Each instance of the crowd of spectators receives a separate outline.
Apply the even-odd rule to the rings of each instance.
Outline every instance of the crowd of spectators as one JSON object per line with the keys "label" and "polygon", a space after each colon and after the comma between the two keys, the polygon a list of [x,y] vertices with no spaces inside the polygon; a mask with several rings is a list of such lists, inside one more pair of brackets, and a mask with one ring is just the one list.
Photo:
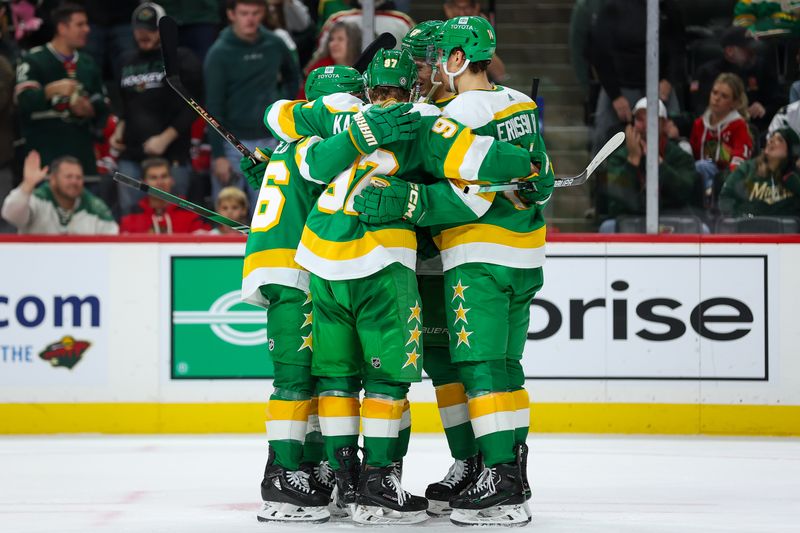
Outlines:
{"label": "crowd of spectators", "polygon": [[[114,171],[147,181],[194,202],[234,213],[235,219],[246,223],[257,199],[239,172],[239,154],[212,130],[165,84],[157,20],[166,13],[178,22],[180,76],[186,89],[249,148],[276,146],[261,122],[263,109],[278,98],[303,98],[303,80],[314,67],[354,63],[362,45],[360,4],[355,0],[161,0],[157,3],[134,0],[13,0],[0,3],[0,201],[4,201],[0,232],[70,233],[87,227],[84,214],[105,221],[109,216],[123,232],[223,231],[112,181]],[[800,131],[800,12],[779,2],[759,0],[714,0],[717,11],[706,26],[686,25],[687,0],[660,0],[659,141],[648,143],[659,150],[660,213],[696,218],[698,231],[713,231],[722,217],[781,216],[800,217],[797,135]],[[617,131],[625,131],[626,142],[610,157],[593,192],[595,218],[601,231],[620,231],[616,219],[645,215],[645,160],[648,146],[645,123],[646,0],[575,0],[571,28],[572,60],[578,79],[587,89],[592,151],[596,150]],[[414,23],[406,13],[409,1],[376,1],[376,31],[390,31],[400,40]],[[482,14],[480,0],[443,0],[443,18]],[[490,78],[503,81],[506,67],[496,55],[490,65]],[[40,224],[34,219],[47,211],[47,219]]]}
{"label": "crowd of spectators", "polygon": [[[249,148],[277,145],[262,124],[263,110],[276,99],[302,97],[303,78],[314,66],[353,63],[361,51],[361,10],[357,0],[160,0],[156,3],[139,0],[13,0],[0,2],[0,202],[2,206],[1,232],[63,234],[86,233],[227,233],[228,227],[214,227],[191,213],[112,181],[112,174],[117,171],[174,194],[213,208],[231,219],[247,223],[257,197],[239,173],[239,154],[209,127],[165,82],[158,29],[158,19],[167,14],[178,22],[180,79],[190,94]],[[397,7],[407,10],[410,2],[377,1],[377,30],[395,33],[399,42],[414,22]],[[447,0],[448,4],[464,5],[464,0]]]}
{"label": "crowd of spectators", "polygon": [[[800,232],[800,183],[797,140],[800,127],[800,80],[792,58],[800,62],[800,9],[784,2],[749,0],[712,2],[711,24],[697,26],[685,23],[685,14],[693,9],[688,1],[660,0],[659,138],[659,211],[673,220],[693,220],[695,231],[737,231],[730,221],[760,217],[788,217],[790,224],[776,224],[777,231],[788,227]],[[645,156],[648,146],[645,133],[646,7],[645,0],[577,0],[572,19],[572,56],[578,77],[590,95],[588,120],[593,129],[591,146],[594,154],[615,132],[625,131],[626,142],[610,157],[595,192],[595,213],[601,232],[620,231],[620,218],[641,220],[645,213],[646,182]],[[681,231],[679,222],[661,227],[667,231]]]}

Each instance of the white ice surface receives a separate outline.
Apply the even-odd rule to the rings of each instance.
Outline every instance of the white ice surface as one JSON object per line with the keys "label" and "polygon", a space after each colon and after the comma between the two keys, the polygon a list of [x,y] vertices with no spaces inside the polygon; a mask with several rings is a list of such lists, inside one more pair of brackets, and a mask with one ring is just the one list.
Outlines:
{"label": "white ice surface", "polygon": [[[0,438],[0,533],[65,532],[219,533],[346,530],[360,527],[346,521],[303,527],[258,523],[254,515],[259,505],[259,483],[265,459],[264,438],[256,436],[106,437],[105,436]],[[534,492],[532,532],[624,533],[643,532],[800,532],[800,439],[594,437],[590,436],[535,436],[530,439],[531,453],[529,469]],[[407,488],[421,495],[427,483],[442,477],[450,463],[443,437],[413,435],[403,478]],[[464,532],[441,518],[418,526],[392,527],[395,532],[413,531],[421,527]]]}

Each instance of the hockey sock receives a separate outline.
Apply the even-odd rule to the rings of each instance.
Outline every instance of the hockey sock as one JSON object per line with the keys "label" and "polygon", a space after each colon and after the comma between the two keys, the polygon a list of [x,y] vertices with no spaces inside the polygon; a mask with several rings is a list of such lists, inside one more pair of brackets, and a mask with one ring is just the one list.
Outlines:
{"label": "hockey sock", "polygon": [[463,362],[458,364],[460,376],[465,386],[471,423],[479,449],[482,453],[486,467],[502,463],[510,463],[515,461],[514,444],[514,419],[515,407],[512,395],[508,391],[508,379],[504,359],[475,362]]}
{"label": "hockey sock", "polygon": [[317,464],[325,458],[323,439],[320,426],[318,412],[318,396],[311,399],[305,440],[302,452],[302,463],[310,463]]}
{"label": "hockey sock", "polygon": [[453,458],[463,460],[473,456],[479,451],[470,420],[467,397],[463,385],[457,382],[436,386],[436,395],[439,412],[450,451]]}
{"label": "hockey sock", "polygon": [[400,461],[407,453],[409,444],[411,429],[410,401],[406,400],[404,402],[399,431],[397,445],[393,457],[393,461]]}
{"label": "hockey sock", "polygon": [[337,471],[340,467],[337,461],[335,453],[338,449],[351,446],[357,446],[359,431],[359,413],[360,405],[358,397],[360,388],[358,379],[345,377],[337,378],[320,377],[319,382],[319,420],[324,443],[324,450],[332,468]]}
{"label": "hockey sock", "polygon": [[460,382],[458,370],[450,361],[449,347],[426,346],[423,366],[425,371],[431,379],[436,391],[437,403],[441,419],[452,458],[463,460],[475,455],[478,450],[473,431],[469,419],[469,414],[466,395],[463,386]]}
{"label": "hockey sock", "polygon": [[288,364],[275,361],[274,390],[268,403],[266,427],[269,443],[275,452],[275,463],[287,469],[298,470],[307,429],[307,425],[311,404],[311,396],[313,389],[313,380],[308,366]]}
{"label": "hockey sock", "polygon": [[394,460],[400,460],[404,455],[399,455],[399,436],[402,417],[408,389],[408,383],[393,382],[381,380],[364,382],[365,396],[361,412],[365,454],[365,465],[379,467],[389,466]]}
{"label": "hockey sock", "polygon": [[524,372],[519,360],[506,358],[506,365],[509,382],[509,391],[512,395],[514,402],[515,410],[514,421],[515,431],[515,444],[520,444],[525,443],[529,431],[530,419],[530,401],[528,393],[524,388]]}
{"label": "hockey sock", "polygon": [[291,399],[293,395],[284,390],[276,390],[270,398],[268,406],[266,428],[270,446],[275,452],[275,463],[289,470],[297,470],[301,460],[311,402],[311,399]]}

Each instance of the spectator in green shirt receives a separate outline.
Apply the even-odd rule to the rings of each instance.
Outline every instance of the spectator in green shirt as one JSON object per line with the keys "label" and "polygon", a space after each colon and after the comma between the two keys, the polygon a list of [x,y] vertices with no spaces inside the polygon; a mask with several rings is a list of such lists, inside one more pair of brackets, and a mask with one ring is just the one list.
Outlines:
{"label": "spectator in green shirt", "polygon": [[800,138],[796,132],[790,128],[786,127],[774,131],[768,140],[763,152],[757,157],[741,164],[727,178],[720,193],[719,208],[724,216],[740,217],[749,215],[758,216],[793,216],[800,217],[800,178],[797,167],[797,161],[800,154]]}
{"label": "spectator in green shirt", "polygon": [[[297,62],[283,40],[261,25],[266,10],[263,0],[228,0],[227,16],[232,24],[223,31],[206,56],[204,67],[207,110],[251,150],[260,147],[274,148],[277,144],[264,127],[262,119],[265,108],[280,98],[292,99],[299,89],[300,77]],[[240,154],[220,136],[211,131],[209,138],[212,150],[212,194],[215,199],[221,188],[229,185],[241,187],[250,194],[251,206],[255,205],[256,196],[239,172]]]}

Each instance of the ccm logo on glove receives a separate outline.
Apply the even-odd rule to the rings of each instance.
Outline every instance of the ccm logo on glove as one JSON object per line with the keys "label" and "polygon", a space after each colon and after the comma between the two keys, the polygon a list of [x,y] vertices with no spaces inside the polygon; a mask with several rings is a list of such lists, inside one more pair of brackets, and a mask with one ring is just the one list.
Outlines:
{"label": "ccm logo on glove", "polygon": [[404,218],[408,219],[412,218],[413,214],[417,207],[419,192],[418,186],[416,184],[410,183],[409,197],[406,214],[404,214]]}

